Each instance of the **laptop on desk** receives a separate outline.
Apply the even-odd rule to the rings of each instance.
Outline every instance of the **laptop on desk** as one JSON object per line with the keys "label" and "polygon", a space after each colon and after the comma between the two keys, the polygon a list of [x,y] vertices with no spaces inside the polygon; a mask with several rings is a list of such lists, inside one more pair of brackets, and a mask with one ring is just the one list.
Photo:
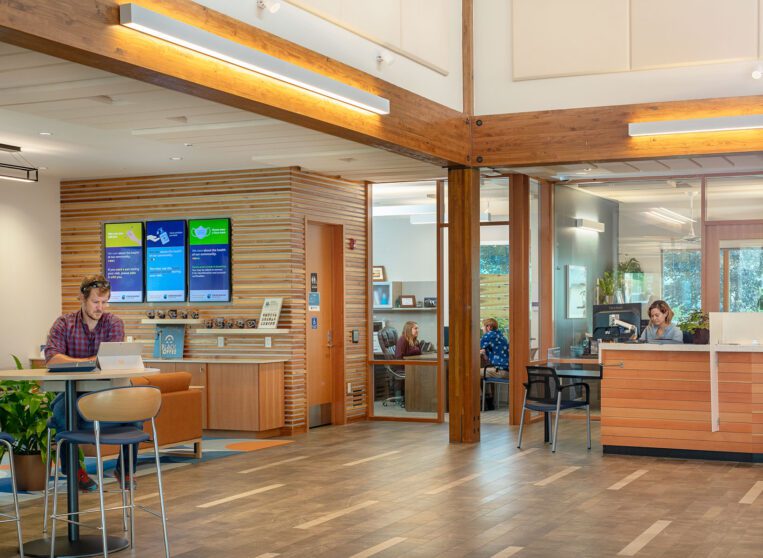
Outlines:
{"label": "laptop on desk", "polygon": [[87,361],[64,362],[47,364],[47,368],[49,372],[88,372],[96,370],[96,360],[89,360]]}
{"label": "laptop on desk", "polygon": [[121,370],[144,369],[144,364],[142,358],[143,344],[134,342],[102,342],[99,347],[97,356],[98,366],[101,370]]}

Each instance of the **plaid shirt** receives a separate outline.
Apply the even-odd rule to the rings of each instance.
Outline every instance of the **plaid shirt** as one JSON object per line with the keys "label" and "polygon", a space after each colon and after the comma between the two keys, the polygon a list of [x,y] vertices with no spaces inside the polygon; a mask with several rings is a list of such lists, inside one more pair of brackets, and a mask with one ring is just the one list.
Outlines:
{"label": "plaid shirt", "polygon": [[88,358],[96,355],[101,342],[120,342],[124,340],[124,324],[120,318],[110,313],[103,313],[94,330],[89,329],[83,319],[82,310],[60,316],[54,323],[49,332],[46,346],[44,351],[46,362],[56,355],[61,354],[75,358]]}

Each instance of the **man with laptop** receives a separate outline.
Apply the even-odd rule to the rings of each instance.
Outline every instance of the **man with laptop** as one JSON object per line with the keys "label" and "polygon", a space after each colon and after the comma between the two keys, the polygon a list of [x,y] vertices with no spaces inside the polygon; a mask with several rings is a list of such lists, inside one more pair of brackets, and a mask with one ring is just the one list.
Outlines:
{"label": "man with laptop", "polygon": [[[55,364],[74,363],[95,360],[102,342],[122,342],[124,338],[124,325],[121,319],[113,314],[105,312],[111,292],[110,284],[103,275],[90,275],[84,277],[80,285],[78,298],[82,307],[76,312],[62,315],[55,321],[50,330],[44,352],[47,365]],[[53,417],[51,422],[56,431],[65,431],[65,414],[63,394],[59,394],[52,403]],[[81,466],[78,473],[78,482],[81,490],[90,491],[97,490],[97,485],[87,474]],[[69,445],[64,445],[61,457],[63,473],[67,474],[66,451]],[[81,422],[80,427],[92,428],[92,423]],[[121,481],[118,461],[115,477]],[[132,455],[137,456],[137,444]],[[122,453],[127,455],[123,446]]]}

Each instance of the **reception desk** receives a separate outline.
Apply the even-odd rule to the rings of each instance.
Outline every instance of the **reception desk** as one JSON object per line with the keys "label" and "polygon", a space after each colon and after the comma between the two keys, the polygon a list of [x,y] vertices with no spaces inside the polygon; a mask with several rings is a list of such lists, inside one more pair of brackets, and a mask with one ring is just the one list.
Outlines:
{"label": "reception desk", "polygon": [[605,344],[600,347],[603,370],[601,405],[601,442],[605,453],[682,457],[763,462],[763,347],[755,345],[662,345]]}

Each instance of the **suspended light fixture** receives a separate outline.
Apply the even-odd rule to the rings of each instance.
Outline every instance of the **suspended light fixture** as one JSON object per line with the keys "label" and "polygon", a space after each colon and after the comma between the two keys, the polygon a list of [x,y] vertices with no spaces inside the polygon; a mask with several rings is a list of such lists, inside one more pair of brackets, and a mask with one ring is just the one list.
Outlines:
{"label": "suspended light fixture", "polygon": [[763,114],[750,114],[746,115],[715,117],[678,120],[628,123],[628,129],[630,137],[677,134],[757,129],[763,128]]}
{"label": "suspended light fixture", "polygon": [[127,3],[120,6],[120,23],[124,26],[190,49],[201,53],[343,103],[353,108],[360,109],[383,115],[390,114],[390,101],[384,98],[254,49],[165,15],[153,11],[133,3]]}
{"label": "suspended light fixture", "polygon": [[34,167],[20,155],[21,147],[4,144],[0,144],[0,152],[8,153],[11,162],[6,162],[0,159],[0,179],[24,182],[38,182],[38,169]]}

